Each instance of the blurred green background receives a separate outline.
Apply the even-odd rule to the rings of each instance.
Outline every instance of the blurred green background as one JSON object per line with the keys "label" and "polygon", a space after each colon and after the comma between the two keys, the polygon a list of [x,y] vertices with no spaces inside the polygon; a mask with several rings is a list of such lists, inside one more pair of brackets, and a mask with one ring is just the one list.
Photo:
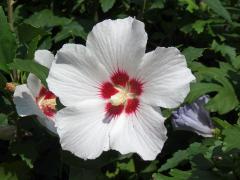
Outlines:
{"label": "blurred green background", "polygon": [[[240,74],[240,0],[234,0],[101,0],[14,0],[0,0],[0,7],[0,160],[0,180],[55,180],[132,179],[181,180],[189,179],[220,180],[235,180],[240,179]],[[84,44],[88,33],[95,24],[105,19],[113,19],[122,18],[130,16],[144,22],[148,37],[147,52],[159,46],[167,47],[172,46],[179,48],[186,57],[188,65],[197,78],[197,82],[192,84],[190,93],[185,103],[190,103],[206,93],[212,97],[206,107],[211,113],[211,117],[219,132],[212,138],[203,138],[193,133],[181,131],[173,131],[171,125],[171,111],[163,110],[164,115],[169,118],[165,121],[169,137],[162,152],[157,159],[151,162],[145,162],[135,154],[131,154],[123,156],[113,151],[107,152],[97,159],[84,161],[61,149],[58,138],[50,133],[39,124],[34,116],[21,118],[17,114],[12,99],[13,91],[5,86],[8,81],[17,84],[26,83],[26,79],[29,72],[33,73],[45,83],[48,71],[33,61],[34,53],[36,49],[48,49],[54,53],[68,42]]]}

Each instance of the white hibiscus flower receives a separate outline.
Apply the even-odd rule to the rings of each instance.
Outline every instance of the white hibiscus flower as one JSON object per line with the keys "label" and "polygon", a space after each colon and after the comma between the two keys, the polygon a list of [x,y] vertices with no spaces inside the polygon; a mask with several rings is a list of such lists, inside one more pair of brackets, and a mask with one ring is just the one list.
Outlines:
{"label": "white hibiscus flower", "polygon": [[97,157],[104,151],[111,149],[116,150],[123,154],[134,152],[138,153],[144,160],[153,160],[161,150],[167,137],[166,136],[167,131],[164,125],[164,117],[158,112],[154,110],[154,107],[159,106],[167,108],[174,108],[181,103],[189,92],[189,83],[195,79],[191,72],[187,67],[186,61],[183,55],[181,55],[178,49],[172,47],[166,48],[159,47],[155,50],[146,54],[145,51],[147,40],[147,35],[144,29],[144,23],[130,17],[129,18],[114,20],[106,20],[96,25],[87,37],[86,47],[81,45],[71,44],[66,44],[58,52],[52,66],[47,80],[50,90],[55,93],[66,107],[57,113],[56,118],[56,125],[57,129],[63,149],[68,150],[80,157],[86,159],[93,159]]}
{"label": "white hibiscus flower", "polygon": [[[37,115],[39,122],[53,132],[56,133],[56,131],[54,119],[56,111],[55,107],[56,105],[56,97],[54,94],[41,84],[41,82],[35,75],[30,73],[27,79],[27,84],[19,85],[16,88],[14,93],[13,100],[16,106],[17,113],[22,117],[32,115]],[[35,61],[44,66],[48,68],[50,68],[51,65],[54,59],[54,55],[53,54],[46,50],[39,50],[35,52]]]}

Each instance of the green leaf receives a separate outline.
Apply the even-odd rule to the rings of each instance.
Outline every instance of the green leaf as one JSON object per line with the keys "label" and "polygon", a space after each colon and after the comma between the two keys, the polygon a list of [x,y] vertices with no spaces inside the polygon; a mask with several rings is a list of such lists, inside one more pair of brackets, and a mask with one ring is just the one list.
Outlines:
{"label": "green leaf", "polygon": [[223,130],[222,134],[225,136],[224,141],[224,146],[226,149],[228,151],[234,148],[236,148],[240,149],[240,127],[236,125],[234,126],[232,126]]}
{"label": "green leaf", "polygon": [[194,10],[198,10],[199,8],[197,4],[196,5],[195,0],[179,0],[180,2],[187,5],[187,10],[191,13],[195,12],[194,11]]}
{"label": "green leaf", "polygon": [[0,179],[3,180],[18,180],[17,175],[13,172],[7,170],[6,171],[4,167],[1,167],[6,165],[4,164],[0,164]]}
{"label": "green leaf", "polygon": [[6,114],[4,114],[0,113],[0,126],[4,125],[8,125],[8,119]]}
{"label": "green leaf", "polygon": [[47,86],[46,79],[48,75],[49,70],[46,67],[39,64],[34,61],[30,60],[15,59],[13,63],[9,64],[10,69],[16,69],[21,71],[28,72],[35,74],[41,81],[47,88]]}
{"label": "green leaf", "polygon": [[188,179],[191,175],[191,171],[184,171],[176,169],[171,169],[170,171],[170,175],[173,177],[166,176],[159,173],[157,173],[153,174],[153,179],[156,180],[184,180]]}
{"label": "green leaf", "polygon": [[236,49],[228,45],[223,44],[219,44],[214,40],[211,45],[211,47],[215,52],[219,52],[223,55],[222,56],[230,58],[231,62],[236,58]]}
{"label": "green leaf", "polygon": [[184,49],[182,53],[183,53],[186,58],[186,59],[188,62],[192,62],[192,61],[196,60],[202,56],[205,49],[204,48],[200,48],[190,47],[192,46],[189,47]]}
{"label": "green leaf", "polygon": [[112,8],[116,1],[117,0],[100,0],[101,5],[103,12],[106,12]]}
{"label": "green leaf", "polygon": [[24,161],[25,161],[28,166],[28,167],[32,169],[33,167],[33,163],[31,159],[26,157],[22,154],[20,154],[21,159]]}
{"label": "green leaf", "polygon": [[122,171],[126,171],[131,173],[135,172],[135,165],[133,159],[131,159],[126,162],[117,162],[117,168],[118,168]]}
{"label": "green leaf", "polygon": [[187,102],[190,103],[191,103],[199,97],[206,94],[210,92],[215,92],[221,89],[222,87],[220,85],[213,83],[192,83],[191,86],[191,90],[186,99]]}
{"label": "green leaf", "polygon": [[222,128],[220,129],[225,129],[230,127],[232,125],[230,124],[226,121],[218,118],[216,117],[211,118],[213,119],[215,125],[218,125],[216,126]]}
{"label": "green leaf", "polygon": [[237,69],[238,71],[240,68],[240,55],[238,55],[238,56],[233,59],[232,58],[232,63],[233,67]]}
{"label": "green leaf", "polygon": [[35,27],[29,24],[24,23],[18,26],[18,35],[20,42],[24,43],[28,43],[38,36],[43,36],[49,34],[41,28],[37,27]]}
{"label": "green leaf", "polygon": [[41,36],[40,38],[40,35],[39,35],[34,38],[32,40],[28,45],[27,57],[25,58],[30,59],[34,59],[34,55],[36,50],[37,50],[38,44],[40,40]]}
{"label": "green leaf", "polygon": [[86,40],[87,34],[84,29],[79,23],[75,22],[71,22],[71,23],[65,26],[63,26],[62,30],[56,35],[54,39],[55,39],[55,42],[58,42],[65,39],[69,37],[80,37],[85,40]]}
{"label": "green leaf", "polygon": [[70,19],[63,17],[59,17],[54,15],[53,12],[47,9],[45,9],[39,12],[36,12],[29,18],[25,20],[25,23],[30,24],[35,27],[47,27],[62,26],[70,23],[71,21]]}
{"label": "green leaf", "polygon": [[180,180],[182,179],[183,180],[187,179],[191,174],[191,172],[189,171],[184,171],[176,169],[171,169],[170,171],[170,175],[173,175],[171,176],[176,177]]}
{"label": "green leaf", "polygon": [[233,91],[232,93],[232,89],[230,89],[225,86],[225,87],[222,88],[214,98],[210,100],[206,106],[206,108],[210,110],[212,112],[219,112],[219,114],[223,114],[227,113],[235,108],[238,104],[238,102],[236,94]]}
{"label": "green leaf", "polygon": [[151,161],[149,165],[142,170],[141,173],[145,173],[156,172],[156,170],[159,168],[157,166],[159,162],[158,160],[153,160],[155,161]]}
{"label": "green leaf", "polygon": [[229,13],[223,6],[219,0],[204,0],[205,3],[217,14],[225,19],[229,22],[232,22],[231,17]]}
{"label": "green leaf", "polygon": [[11,32],[7,19],[1,6],[0,7],[0,45],[0,70],[2,70],[6,72],[7,73],[9,73],[9,70],[7,64],[12,62],[15,56],[17,46],[15,37],[13,33],[14,32]]}
{"label": "green leaf", "polygon": [[[206,80],[214,82],[209,84],[209,91],[208,91],[207,87],[208,85],[204,85],[204,86],[201,91],[195,88],[195,92],[191,92],[191,94],[196,94],[198,95],[202,93],[200,92],[208,92],[215,91],[217,92],[217,96],[216,94],[208,103],[205,107],[209,110],[213,112],[217,112],[221,114],[223,114],[227,113],[232,110],[237,106],[239,102],[234,89],[230,81],[225,77],[227,75],[221,69],[217,68],[211,68],[203,67],[204,68],[200,68],[196,75],[203,80]],[[210,85],[211,84],[218,84],[216,85]],[[194,98],[190,98],[191,101]],[[216,86],[219,85],[221,86]],[[189,95],[192,96],[194,95]]]}
{"label": "green leaf", "polygon": [[195,21],[192,25],[192,28],[199,34],[203,32],[205,27],[209,24],[213,22],[213,20],[209,19],[211,20],[199,20]]}
{"label": "green leaf", "polygon": [[164,5],[166,1],[164,0],[154,0],[151,5],[150,9],[163,9],[164,7]]}
{"label": "green leaf", "polygon": [[202,179],[207,180],[218,180],[222,179],[223,180],[222,178],[213,172],[215,171],[207,171],[199,169],[195,169],[197,170],[193,170],[191,176],[190,175],[189,179],[197,180],[198,178],[198,180]]}
{"label": "green leaf", "polygon": [[41,28],[32,26],[32,25],[24,23],[22,23],[18,28],[18,34],[20,42],[23,44],[27,51],[25,56],[23,56],[27,59],[32,59],[34,58],[34,54],[38,46],[38,44],[42,37],[46,35],[48,35],[51,33],[48,33]]}
{"label": "green leaf", "polygon": [[181,162],[184,160],[187,160],[189,156],[188,157],[188,153],[187,150],[180,150],[173,154],[173,157],[169,158],[166,163],[161,166],[159,170],[159,172],[161,172],[175,167]]}
{"label": "green leaf", "polygon": [[199,143],[193,143],[185,150],[180,150],[173,154],[173,157],[168,159],[166,163],[162,165],[158,171],[161,172],[169,169],[172,168],[176,167],[178,164],[184,160],[186,160],[190,159],[194,156],[201,153],[205,153],[208,149],[204,146],[203,146]]}
{"label": "green leaf", "polygon": [[4,75],[0,72],[0,88],[5,88],[7,81],[7,80]]}
{"label": "green leaf", "polygon": [[30,179],[30,172],[28,168],[25,164],[24,162],[20,161],[15,161],[11,162],[5,162],[0,164],[0,179],[3,180],[17,180]]}
{"label": "green leaf", "polygon": [[93,180],[102,179],[106,179],[106,176],[105,178],[98,169],[90,169],[71,167],[73,166],[70,167],[69,180]]}

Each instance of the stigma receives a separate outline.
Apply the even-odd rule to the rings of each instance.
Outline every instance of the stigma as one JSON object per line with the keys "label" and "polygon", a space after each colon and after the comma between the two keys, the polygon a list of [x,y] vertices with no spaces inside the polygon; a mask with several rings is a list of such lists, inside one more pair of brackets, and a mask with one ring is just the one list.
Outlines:
{"label": "stigma", "polygon": [[54,116],[56,112],[56,105],[57,105],[56,101],[56,97],[52,92],[48,90],[43,86],[42,87],[37,97],[36,98],[36,102],[39,108],[46,116],[50,118],[54,117]]}
{"label": "stigma", "polygon": [[139,98],[143,91],[143,83],[140,81],[134,78],[130,78],[128,74],[124,71],[116,71],[111,77],[111,81],[108,81],[102,84],[100,88],[100,94],[103,99],[107,100],[107,103],[105,108],[106,110],[107,115],[110,116],[114,117],[119,115],[124,112],[127,114],[131,114],[136,112],[139,106]]}
{"label": "stigma", "polygon": [[117,90],[118,90],[118,94],[117,92],[116,94],[111,96],[110,99],[110,103],[114,106],[125,105],[128,99],[132,99],[136,96],[133,95],[135,94],[130,92],[130,87],[128,83],[125,88],[124,88],[120,86],[113,87]]}

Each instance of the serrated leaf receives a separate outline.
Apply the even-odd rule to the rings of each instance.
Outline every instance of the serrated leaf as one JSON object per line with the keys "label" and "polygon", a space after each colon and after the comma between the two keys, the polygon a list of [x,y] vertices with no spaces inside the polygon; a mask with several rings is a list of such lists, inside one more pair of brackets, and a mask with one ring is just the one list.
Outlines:
{"label": "serrated leaf", "polygon": [[191,90],[186,99],[187,102],[190,103],[191,103],[199,97],[206,94],[211,92],[215,92],[221,89],[222,87],[220,85],[213,83],[203,83],[199,82],[201,83],[192,83],[191,86]]}
{"label": "serrated leaf", "polygon": [[219,112],[219,114],[223,114],[227,113],[235,108],[238,104],[237,96],[236,95],[232,88],[230,89],[225,86],[220,90],[219,90],[217,95],[209,101],[207,105],[205,107],[211,111],[212,112]]}
{"label": "serrated leaf", "polygon": [[9,25],[7,21],[7,17],[5,15],[3,10],[1,6],[0,7],[0,46],[0,70],[2,70],[6,72],[7,73],[9,73],[9,70],[7,64],[12,62],[15,56],[16,51],[17,47],[16,40],[14,35],[13,32],[11,32]]}
{"label": "serrated leaf", "polygon": [[203,146],[199,143],[193,143],[185,150],[180,150],[173,154],[173,157],[169,158],[166,163],[162,165],[158,171],[161,172],[169,169],[172,168],[176,167],[178,164],[184,160],[188,160],[192,158],[193,156],[201,153],[205,153],[208,149],[204,146]]}
{"label": "serrated leaf", "polygon": [[58,42],[65,39],[69,37],[80,37],[85,40],[86,40],[87,34],[84,29],[80,24],[76,22],[73,22],[65,26],[63,26],[62,30],[56,35],[54,39],[55,39],[55,42]]}
{"label": "serrated leaf", "polygon": [[52,11],[48,9],[44,9],[44,10],[37,12],[36,12],[29,18],[25,20],[25,23],[30,24],[33,26],[38,27],[47,27],[62,26],[70,23],[71,21],[70,19],[63,17],[59,17],[54,15]]}
{"label": "serrated leaf", "polygon": [[225,136],[224,141],[224,146],[226,149],[228,151],[234,148],[236,148],[240,149],[240,138],[239,140],[240,134],[240,126],[234,125],[236,126],[232,126],[223,130],[222,134]]}
{"label": "serrated leaf", "polygon": [[[226,76],[222,70],[218,68],[211,68],[203,67],[205,68],[200,68],[197,74],[203,77],[201,78],[203,79],[218,82],[213,84],[217,84],[221,85],[221,88],[217,87],[219,88],[216,87],[217,95],[216,95],[212,98],[210,100],[205,107],[209,110],[213,112],[217,112],[221,114],[224,114],[232,110],[237,106],[239,102],[234,89],[231,83],[225,76]],[[214,90],[214,89],[215,88],[211,89]]]}
{"label": "serrated leaf", "polygon": [[205,3],[217,14],[225,19],[229,22],[232,22],[231,17],[229,13],[224,7],[219,0],[204,0]]}
{"label": "serrated leaf", "polygon": [[219,52],[223,55],[221,56],[228,57],[231,61],[232,62],[236,57],[236,50],[235,48],[225,44],[219,44],[214,40],[211,45],[211,47],[215,52]]}
{"label": "serrated leaf", "polygon": [[187,150],[180,150],[173,154],[173,158],[172,156],[170,159],[168,159],[166,163],[162,165],[158,171],[161,172],[169,169],[172,168],[176,167],[178,164],[184,160],[187,160],[189,156],[188,157],[188,153]]}
{"label": "serrated leaf", "polygon": [[116,1],[117,0],[100,0],[102,10],[104,11],[102,12],[106,12],[112,8]]}
{"label": "serrated leaf", "polygon": [[16,69],[21,71],[33,73],[34,74],[41,80],[42,84],[43,84],[47,87],[46,79],[48,75],[49,70],[46,67],[39,64],[34,61],[30,60],[15,59],[13,63],[9,64],[10,69]]}
{"label": "serrated leaf", "polygon": [[187,61],[190,62],[191,62],[197,59],[202,56],[205,49],[203,48],[199,48],[191,47],[191,46],[189,47],[184,49],[182,53],[183,53],[186,58]]}

